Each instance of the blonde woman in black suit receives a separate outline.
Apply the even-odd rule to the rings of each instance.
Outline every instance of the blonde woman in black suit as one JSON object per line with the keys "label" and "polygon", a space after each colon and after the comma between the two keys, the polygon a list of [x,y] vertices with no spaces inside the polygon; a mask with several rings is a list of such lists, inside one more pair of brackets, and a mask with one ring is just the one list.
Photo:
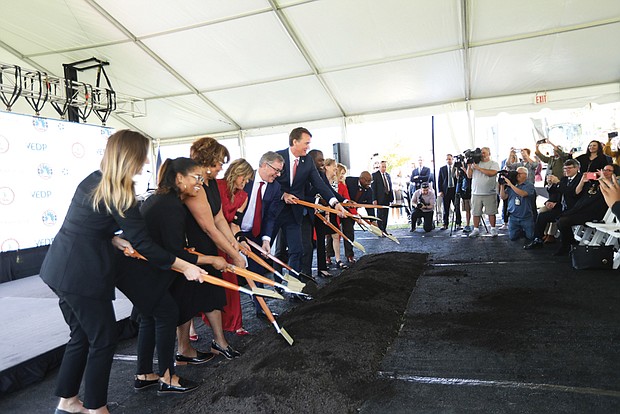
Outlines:
{"label": "blonde woman in black suit", "polygon": [[[116,320],[112,303],[115,289],[114,248],[122,249],[133,246],[153,264],[163,269],[179,269],[188,280],[198,280],[205,271],[196,266],[176,257],[153,242],[148,234],[135,199],[133,177],[141,171],[148,159],[149,139],[138,133],[123,129],[109,137],[99,171],[93,172],[78,185],[65,219],[48,252],[41,268],[40,276],[59,297],[59,305],[70,330],[70,339],[66,347],[59,373],[56,393],[60,400],[55,414],[78,413],[109,413],[106,404],[109,379],[114,350],[117,341]],[[84,377],[84,403],[77,398],[82,377]],[[123,231],[124,239],[114,236],[119,229]]]}

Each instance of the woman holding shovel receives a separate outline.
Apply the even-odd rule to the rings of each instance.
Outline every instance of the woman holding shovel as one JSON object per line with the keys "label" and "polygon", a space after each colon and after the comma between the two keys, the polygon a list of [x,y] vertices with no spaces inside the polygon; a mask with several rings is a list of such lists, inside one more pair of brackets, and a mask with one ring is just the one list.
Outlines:
{"label": "woman holding shovel", "polygon": [[[205,272],[197,266],[176,257],[153,242],[148,234],[136,202],[133,177],[141,172],[144,164],[148,162],[149,139],[137,132],[122,129],[109,137],[99,170],[92,173],[78,185],[63,224],[52,244],[41,267],[40,276],[59,298],[59,306],[71,331],[59,372],[56,393],[60,398],[56,414],[87,413],[107,414],[107,393],[112,362],[117,339],[116,319],[112,302],[115,290],[114,248],[124,249],[129,243],[115,236],[115,232],[122,230],[126,239],[134,246],[154,265],[162,269],[179,269],[188,280],[198,280]],[[85,380],[83,403],[77,398],[83,376]]]}
{"label": "woman holding shovel", "polygon": [[[135,390],[142,390],[160,382],[158,395],[179,394],[191,391],[197,387],[195,383],[179,378],[175,373],[175,358],[174,351],[176,327],[192,318],[199,311],[189,306],[193,301],[184,296],[172,297],[168,290],[172,283],[188,285],[186,289],[176,289],[178,293],[197,292],[205,285],[197,286],[179,277],[177,272],[159,270],[150,263],[132,258],[121,258],[117,286],[133,303],[140,312],[138,343],[137,351],[138,363],[134,384]],[[145,220],[149,234],[153,240],[171,253],[191,263],[202,265],[210,265],[221,271],[227,264],[224,259],[218,256],[198,256],[186,251],[185,230],[187,212],[182,202],[189,197],[195,197],[201,187],[203,179],[200,173],[200,166],[189,158],[166,159],[159,172],[159,179],[157,191],[143,203],[140,210]],[[197,364],[209,361],[214,355],[196,351],[188,355],[177,355],[176,359]],[[158,373],[153,371],[153,355],[157,343]]]}

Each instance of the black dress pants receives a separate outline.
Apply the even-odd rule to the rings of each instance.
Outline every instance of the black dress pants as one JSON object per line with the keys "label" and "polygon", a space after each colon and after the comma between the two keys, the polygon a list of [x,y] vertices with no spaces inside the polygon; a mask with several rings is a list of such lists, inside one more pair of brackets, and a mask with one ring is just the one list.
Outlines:
{"label": "black dress pants", "polygon": [[455,187],[451,187],[444,193],[443,202],[443,224],[447,227],[449,223],[450,206],[451,204],[454,206],[455,216],[455,222],[457,226],[461,226],[461,211],[460,206],[456,199],[456,194]]}
{"label": "black dress pants", "polygon": [[561,208],[554,208],[554,209],[539,213],[535,223],[534,238],[541,239],[543,238],[546,227],[548,223],[555,222],[561,214]]}
{"label": "black dress pants", "polygon": [[140,319],[137,349],[137,375],[153,373],[153,359],[155,346],[157,348],[158,362],[158,374],[161,378],[168,369],[171,376],[175,373],[174,366],[174,355],[176,335],[176,327],[179,316],[179,311],[176,302],[167,291],[149,314],[140,313]]}
{"label": "black dress pants", "polygon": [[56,395],[62,398],[70,398],[78,395],[82,378],[84,376],[84,394],[83,399],[84,407],[90,409],[96,409],[106,405],[107,401],[110,374],[117,338],[116,318],[111,300],[97,299],[59,291],[55,291],[59,298],[59,305],[64,318],[70,329],[70,339],[67,344],[57,379]]}
{"label": "black dress pants", "polygon": [[389,209],[384,208],[382,209],[376,209],[376,216],[380,219],[377,224],[377,225],[382,231],[386,232],[387,225],[389,213]]}

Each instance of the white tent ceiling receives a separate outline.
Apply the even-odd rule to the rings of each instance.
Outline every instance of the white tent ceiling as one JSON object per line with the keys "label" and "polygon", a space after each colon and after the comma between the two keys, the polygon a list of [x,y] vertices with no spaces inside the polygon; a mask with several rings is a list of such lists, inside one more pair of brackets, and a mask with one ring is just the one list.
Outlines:
{"label": "white tent ceiling", "polygon": [[[62,65],[94,57],[111,63],[105,69],[116,92],[145,99],[147,117],[113,116],[107,125],[140,130],[153,138],[166,139],[236,131],[271,126],[445,104],[480,102],[481,107],[489,106],[488,98],[526,96],[529,101],[538,92],[588,87],[582,94],[592,100],[619,100],[620,62],[620,0],[322,0],[310,1],[284,0],[2,0],[0,19],[0,61],[63,76]],[[94,82],[94,74],[80,73],[79,81]],[[20,102],[13,110],[33,114],[29,107]]]}

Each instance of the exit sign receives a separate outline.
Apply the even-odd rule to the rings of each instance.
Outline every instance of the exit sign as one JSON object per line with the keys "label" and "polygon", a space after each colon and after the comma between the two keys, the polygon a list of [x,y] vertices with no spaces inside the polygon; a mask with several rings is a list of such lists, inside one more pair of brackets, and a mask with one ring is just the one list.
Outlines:
{"label": "exit sign", "polygon": [[535,104],[543,104],[547,103],[547,96],[546,92],[542,93],[537,93],[535,97]]}

